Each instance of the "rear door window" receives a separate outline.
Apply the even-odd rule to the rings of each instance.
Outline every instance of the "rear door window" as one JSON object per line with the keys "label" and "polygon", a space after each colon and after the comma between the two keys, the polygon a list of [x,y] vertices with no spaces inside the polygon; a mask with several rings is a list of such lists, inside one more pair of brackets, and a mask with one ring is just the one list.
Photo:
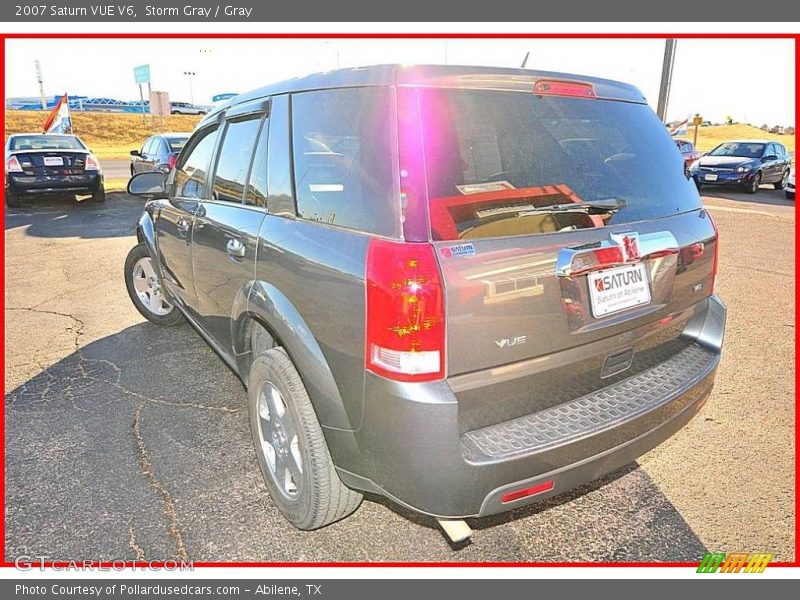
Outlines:
{"label": "rear door window", "polygon": [[207,190],[206,185],[212,157],[218,134],[218,126],[209,126],[195,133],[187,144],[187,150],[181,154],[176,170],[173,192],[173,196],[197,199],[201,199],[207,196]]}
{"label": "rear door window", "polygon": [[231,121],[226,126],[217,163],[212,194],[213,198],[220,201],[242,203],[245,186],[255,147],[263,120],[260,114],[241,120]]}
{"label": "rear door window", "polygon": [[292,100],[293,163],[298,217],[369,233],[394,237],[399,236],[398,195],[395,191],[395,135],[392,116],[392,95],[390,87],[337,89],[293,94]]}
{"label": "rear door window", "polygon": [[[539,234],[638,221],[699,208],[701,203],[695,186],[686,178],[681,154],[675,152],[676,145],[652,110],[646,105],[615,101],[535,95],[530,92],[428,89],[417,90],[427,188],[433,239],[444,240]],[[619,206],[612,212],[587,213],[584,209],[567,210],[563,208],[592,202]],[[547,210],[557,204],[562,210]]]}

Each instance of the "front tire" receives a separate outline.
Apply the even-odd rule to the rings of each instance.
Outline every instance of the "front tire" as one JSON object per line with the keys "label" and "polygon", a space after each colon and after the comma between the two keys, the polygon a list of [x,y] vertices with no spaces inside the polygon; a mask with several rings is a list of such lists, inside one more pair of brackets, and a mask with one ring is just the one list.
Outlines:
{"label": "front tire", "polygon": [[300,376],[283,348],[272,348],[256,358],[251,367],[248,382],[248,407],[251,429],[259,465],[274,503],[287,520],[300,530],[313,530],[327,525],[348,516],[358,508],[364,496],[342,484],[333,464],[317,417]]}
{"label": "front tire", "polygon": [[745,193],[751,194],[755,194],[758,190],[762,179],[762,175],[759,171],[753,178],[750,183],[744,185],[744,189]]}
{"label": "front tire", "polygon": [[141,243],[131,249],[125,261],[124,272],[126,287],[133,303],[142,316],[156,324],[164,326],[172,326],[180,324],[184,319],[176,307],[164,297],[160,282],[155,271],[152,259],[145,244]]}
{"label": "front tire", "polygon": [[777,190],[783,190],[789,177],[789,172],[788,170],[783,173],[781,178],[778,182],[774,183],[774,188]]}

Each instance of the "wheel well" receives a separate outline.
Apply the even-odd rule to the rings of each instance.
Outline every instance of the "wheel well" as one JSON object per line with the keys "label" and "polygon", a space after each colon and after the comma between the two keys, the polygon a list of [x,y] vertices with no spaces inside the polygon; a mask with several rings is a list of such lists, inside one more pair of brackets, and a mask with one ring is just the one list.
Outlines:
{"label": "wheel well", "polygon": [[262,353],[270,349],[284,346],[268,325],[256,315],[248,313],[243,316],[239,328],[238,342],[237,346],[240,350],[239,365],[243,382],[247,384],[250,369],[255,358]]}

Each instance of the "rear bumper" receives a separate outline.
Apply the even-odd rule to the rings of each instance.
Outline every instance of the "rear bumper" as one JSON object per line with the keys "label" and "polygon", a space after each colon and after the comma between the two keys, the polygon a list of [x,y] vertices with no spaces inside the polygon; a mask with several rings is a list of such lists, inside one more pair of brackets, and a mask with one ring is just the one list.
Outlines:
{"label": "rear bumper", "polygon": [[[363,423],[358,433],[358,446],[369,449],[371,472],[367,478],[339,469],[343,480],[352,486],[382,494],[414,510],[435,516],[452,518],[488,515],[509,510],[561,493],[598,478],[636,459],[677,432],[700,410],[712,388],[721,348],[726,312],[724,305],[713,296],[683,331],[690,340],[683,351],[663,363],[593,393],[536,413],[467,432],[459,431],[458,401],[448,382],[425,384],[398,384],[369,374],[366,383],[366,400]],[[504,494],[541,485],[546,490],[538,495],[502,503]]]}
{"label": "rear bumper", "polygon": [[103,173],[94,172],[77,175],[55,176],[35,176],[7,174],[4,188],[18,194],[91,193],[103,184]]}

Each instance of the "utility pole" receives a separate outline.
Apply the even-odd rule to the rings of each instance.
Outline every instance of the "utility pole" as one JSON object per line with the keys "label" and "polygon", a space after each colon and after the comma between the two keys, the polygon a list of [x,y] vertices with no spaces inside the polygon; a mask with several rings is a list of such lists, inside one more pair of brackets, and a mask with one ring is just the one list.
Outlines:
{"label": "utility pole", "polygon": [[662,121],[666,122],[668,104],[674,66],[676,39],[667,39],[665,45],[662,73],[657,109],[657,115]]}
{"label": "utility pole", "polygon": [[196,75],[196,72],[190,71],[184,71],[183,74],[188,77],[189,82],[190,94],[190,101],[193,106],[194,106],[193,90],[192,81],[192,77]]}
{"label": "utility pole", "polygon": [[525,69],[531,52],[527,51],[521,65],[520,69]]}
{"label": "utility pole", "polygon": [[39,87],[40,97],[42,109],[45,110],[47,109],[47,102],[44,91],[43,80],[40,62],[37,58],[35,61],[35,67],[37,80]]}

